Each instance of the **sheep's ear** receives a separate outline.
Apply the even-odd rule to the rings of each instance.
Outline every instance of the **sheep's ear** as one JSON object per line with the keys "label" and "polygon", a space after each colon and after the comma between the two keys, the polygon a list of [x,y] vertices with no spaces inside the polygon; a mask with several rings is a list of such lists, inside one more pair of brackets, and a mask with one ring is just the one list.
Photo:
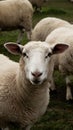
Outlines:
{"label": "sheep's ear", "polygon": [[6,43],[5,42],[4,46],[9,52],[15,55],[19,55],[22,54],[23,46],[16,43],[10,42]]}
{"label": "sheep's ear", "polygon": [[52,51],[53,54],[56,54],[64,52],[69,46],[70,45],[64,44],[55,44],[57,45],[53,46]]}

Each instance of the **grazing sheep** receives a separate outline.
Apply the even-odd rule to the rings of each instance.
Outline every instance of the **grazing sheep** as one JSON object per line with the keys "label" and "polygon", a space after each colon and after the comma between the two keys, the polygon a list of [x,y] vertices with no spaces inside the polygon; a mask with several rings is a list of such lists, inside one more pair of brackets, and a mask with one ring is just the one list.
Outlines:
{"label": "grazing sheep", "polygon": [[41,10],[41,8],[45,2],[49,1],[47,0],[29,0],[35,8],[36,11],[37,9]]}
{"label": "grazing sheep", "polygon": [[72,96],[70,82],[69,76],[72,74],[73,74],[73,30],[71,26],[71,28],[63,27],[64,28],[59,28],[54,30],[50,35],[48,35],[45,41],[52,45],[52,44],[61,43],[66,43],[70,46],[69,47],[66,51],[61,54],[52,56],[51,60],[52,64],[51,62],[52,65],[50,69],[52,69],[49,71],[53,72],[51,74],[51,84],[52,82],[51,89],[53,90],[55,89],[55,85],[52,77],[53,75],[54,68],[59,69],[60,71],[64,76],[66,80],[66,100],[68,100],[73,99]]}
{"label": "grazing sheep", "polygon": [[32,25],[32,21],[33,9],[31,3],[27,0],[2,0],[4,1],[0,1],[0,30],[4,31],[7,30],[7,31],[10,30],[19,29],[20,31],[20,36],[19,34],[17,42],[20,43],[21,40],[24,32],[25,30],[27,33],[28,38],[30,38],[31,34]]}
{"label": "grazing sheep", "polygon": [[9,59],[5,56],[1,54],[0,57],[0,100],[0,128],[4,128],[6,127],[10,128],[12,125],[17,127],[21,129],[22,128],[26,130],[30,130],[30,128],[44,113],[45,112],[50,99],[49,91],[48,82],[50,76],[49,72],[50,66],[50,54],[54,52],[54,54],[57,53],[59,53],[65,50],[68,46],[69,45],[64,44],[61,48],[61,44],[49,46],[46,42],[36,42],[32,41],[34,42],[30,42],[24,46],[18,44],[12,43],[7,43],[4,45],[7,50],[11,53],[15,55],[19,54],[21,57],[19,63],[13,61]]}
{"label": "grazing sheep", "polygon": [[33,40],[40,41],[38,40],[45,41],[46,37],[55,29],[63,26],[68,26],[71,24],[67,22],[67,21],[59,19],[59,18],[52,17],[48,17],[46,18],[45,18],[39,21],[34,28],[32,32],[31,38],[32,42]]}

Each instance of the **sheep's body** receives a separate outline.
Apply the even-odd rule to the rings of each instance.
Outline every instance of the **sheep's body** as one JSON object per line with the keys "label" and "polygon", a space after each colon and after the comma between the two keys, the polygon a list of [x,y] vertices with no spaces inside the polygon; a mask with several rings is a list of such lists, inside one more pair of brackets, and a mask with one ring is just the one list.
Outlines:
{"label": "sheep's body", "polygon": [[[43,115],[46,110],[50,99],[48,83],[50,76],[49,72],[51,63],[50,62],[50,58],[48,54],[49,53],[53,53],[52,49],[51,48],[53,47],[55,53],[57,53],[57,48],[55,52],[55,49],[56,47],[60,47],[62,52],[61,45],[47,46],[49,45],[45,42],[30,42],[24,46],[18,44],[10,43],[6,43],[5,46],[9,52],[10,52],[13,54],[20,54],[21,56],[20,61],[19,63],[12,61],[7,57],[3,55],[0,55],[0,128],[9,127],[9,129],[12,125],[20,128],[21,129],[30,130],[30,127]],[[63,48],[64,51],[64,48],[69,47],[66,45],[62,46]],[[37,58],[38,56],[38,60]]]}
{"label": "sheep's body", "polygon": [[[57,68],[59,68],[60,72],[64,75],[65,75],[66,81],[67,90],[66,94],[66,98],[67,100],[72,99],[72,96],[70,86],[70,81],[68,76],[72,74],[73,74],[73,30],[71,26],[71,28],[63,27],[64,28],[55,29],[51,34],[47,36],[46,41],[47,42],[50,44],[63,43],[65,43],[69,44],[69,47],[66,51],[61,54],[60,54],[53,56],[51,60],[52,64],[52,68],[51,69],[53,74],[54,68],[54,67]],[[55,89],[55,85],[53,80],[51,77],[52,81],[51,80],[52,84],[52,90]]]}
{"label": "sheep's body", "polygon": [[45,111],[49,101],[49,96],[48,91],[49,91],[47,83],[43,83],[41,89],[39,85],[37,88],[30,83],[28,81],[26,78],[22,68],[23,68],[22,64],[23,62],[23,58],[21,58],[20,63],[17,63],[12,61],[7,57],[3,55],[0,55],[0,89],[0,127],[11,127],[11,125],[18,125],[16,126],[21,127],[27,130],[29,126],[30,126],[35,122],[36,122],[39,117],[44,114]]}
{"label": "sheep's body", "polygon": [[59,19],[60,18],[48,17],[46,18],[45,18],[38,22],[32,31],[31,41],[32,40],[40,41],[38,40],[44,41],[46,38],[54,29],[65,26],[69,26],[71,24],[67,22],[67,21]]}
{"label": "sheep's body", "polygon": [[[4,1],[0,1],[0,17],[1,15],[0,20],[0,29],[3,30],[9,30],[20,29],[21,33],[21,34],[22,35],[22,34],[24,31],[25,29],[26,31],[26,32],[30,34],[31,33],[32,25],[32,19],[33,9],[31,3],[27,0],[2,0]],[[21,38],[23,36],[20,36],[18,39],[18,42],[20,42]]]}
{"label": "sheep's body", "polygon": [[[4,55],[3,58],[3,65],[1,61],[0,72],[1,72],[0,75],[0,127],[4,127],[8,126],[10,127],[12,125],[17,124],[18,126],[26,128],[29,124],[32,125],[38,118],[39,117],[46,111],[46,108],[48,103],[49,97],[48,93],[48,89],[47,85],[46,87],[39,90],[39,87],[37,90],[33,89],[32,86],[31,84],[29,89],[28,87],[27,90],[25,85],[24,88],[24,98],[23,95],[23,91],[22,94],[20,89],[18,83],[20,84],[20,80],[21,79],[15,79],[17,78],[16,76],[18,72],[19,68],[19,64],[12,61],[8,59],[7,60],[6,62],[5,57]],[[21,85],[21,89],[23,89],[22,87]],[[31,91],[30,88],[32,88],[32,89]],[[5,60],[5,64],[4,62]],[[28,95],[28,99],[27,97]],[[42,107],[42,111],[41,109]],[[40,94],[41,93],[43,94]]]}

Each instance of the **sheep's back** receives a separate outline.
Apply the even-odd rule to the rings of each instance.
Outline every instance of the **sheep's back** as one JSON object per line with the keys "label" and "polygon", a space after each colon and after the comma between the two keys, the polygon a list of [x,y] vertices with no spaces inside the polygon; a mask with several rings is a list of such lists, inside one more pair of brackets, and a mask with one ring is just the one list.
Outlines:
{"label": "sheep's back", "polygon": [[73,27],[72,29],[70,24],[70,27],[61,27],[57,29],[56,29],[49,34],[51,35],[48,35],[45,41],[49,44],[52,44],[50,45],[55,44],[59,44],[57,43],[65,44],[69,44],[70,45],[71,44],[72,46],[73,42]]}
{"label": "sheep's back", "polygon": [[44,41],[46,38],[54,29],[65,26],[69,26],[71,24],[69,22],[56,18],[52,18],[48,17],[41,20],[41,21],[37,23],[32,32],[31,40],[38,40],[36,41],[40,40]]}

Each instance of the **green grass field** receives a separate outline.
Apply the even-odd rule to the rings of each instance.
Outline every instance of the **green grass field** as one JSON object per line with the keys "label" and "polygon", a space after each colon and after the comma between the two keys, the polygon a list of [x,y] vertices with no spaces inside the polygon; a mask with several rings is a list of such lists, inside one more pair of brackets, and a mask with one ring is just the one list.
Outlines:
{"label": "green grass field", "polygon": [[[57,72],[55,72],[54,76],[56,85],[57,87],[57,94],[51,94],[50,103],[48,107],[47,111],[43,117],[33,126],[31,130],[73,130],[73,104],[71,104],[67,102],[66,103],[65,96],[65,92],[66,94],[65,89],[66,91],[65,86],[65,81],[63,77]],[[71,3],[67,0],[49,0],[48,4],[47,2],[47,7],[45,4],[42,8],[41,12],[35,12],[33,18],[33,28],[35,24],[41,19],[45,17],[56,17],[64,19],[72,23],[73,23],[73,3]],[[7,52],[4,47],[3,44],[6,42],[11,41],[15,42],[17,38],[18,34],[18,31],[13,31],[11,32],[1,32],[0,35],[0,53],[2,53],[8,55],[10,58],[16,60],[17,62],[19,58],[18,56],[14,56]],[[23,39],[22,44],[26,44],[28,40],[27,41],[26,34]]]}

